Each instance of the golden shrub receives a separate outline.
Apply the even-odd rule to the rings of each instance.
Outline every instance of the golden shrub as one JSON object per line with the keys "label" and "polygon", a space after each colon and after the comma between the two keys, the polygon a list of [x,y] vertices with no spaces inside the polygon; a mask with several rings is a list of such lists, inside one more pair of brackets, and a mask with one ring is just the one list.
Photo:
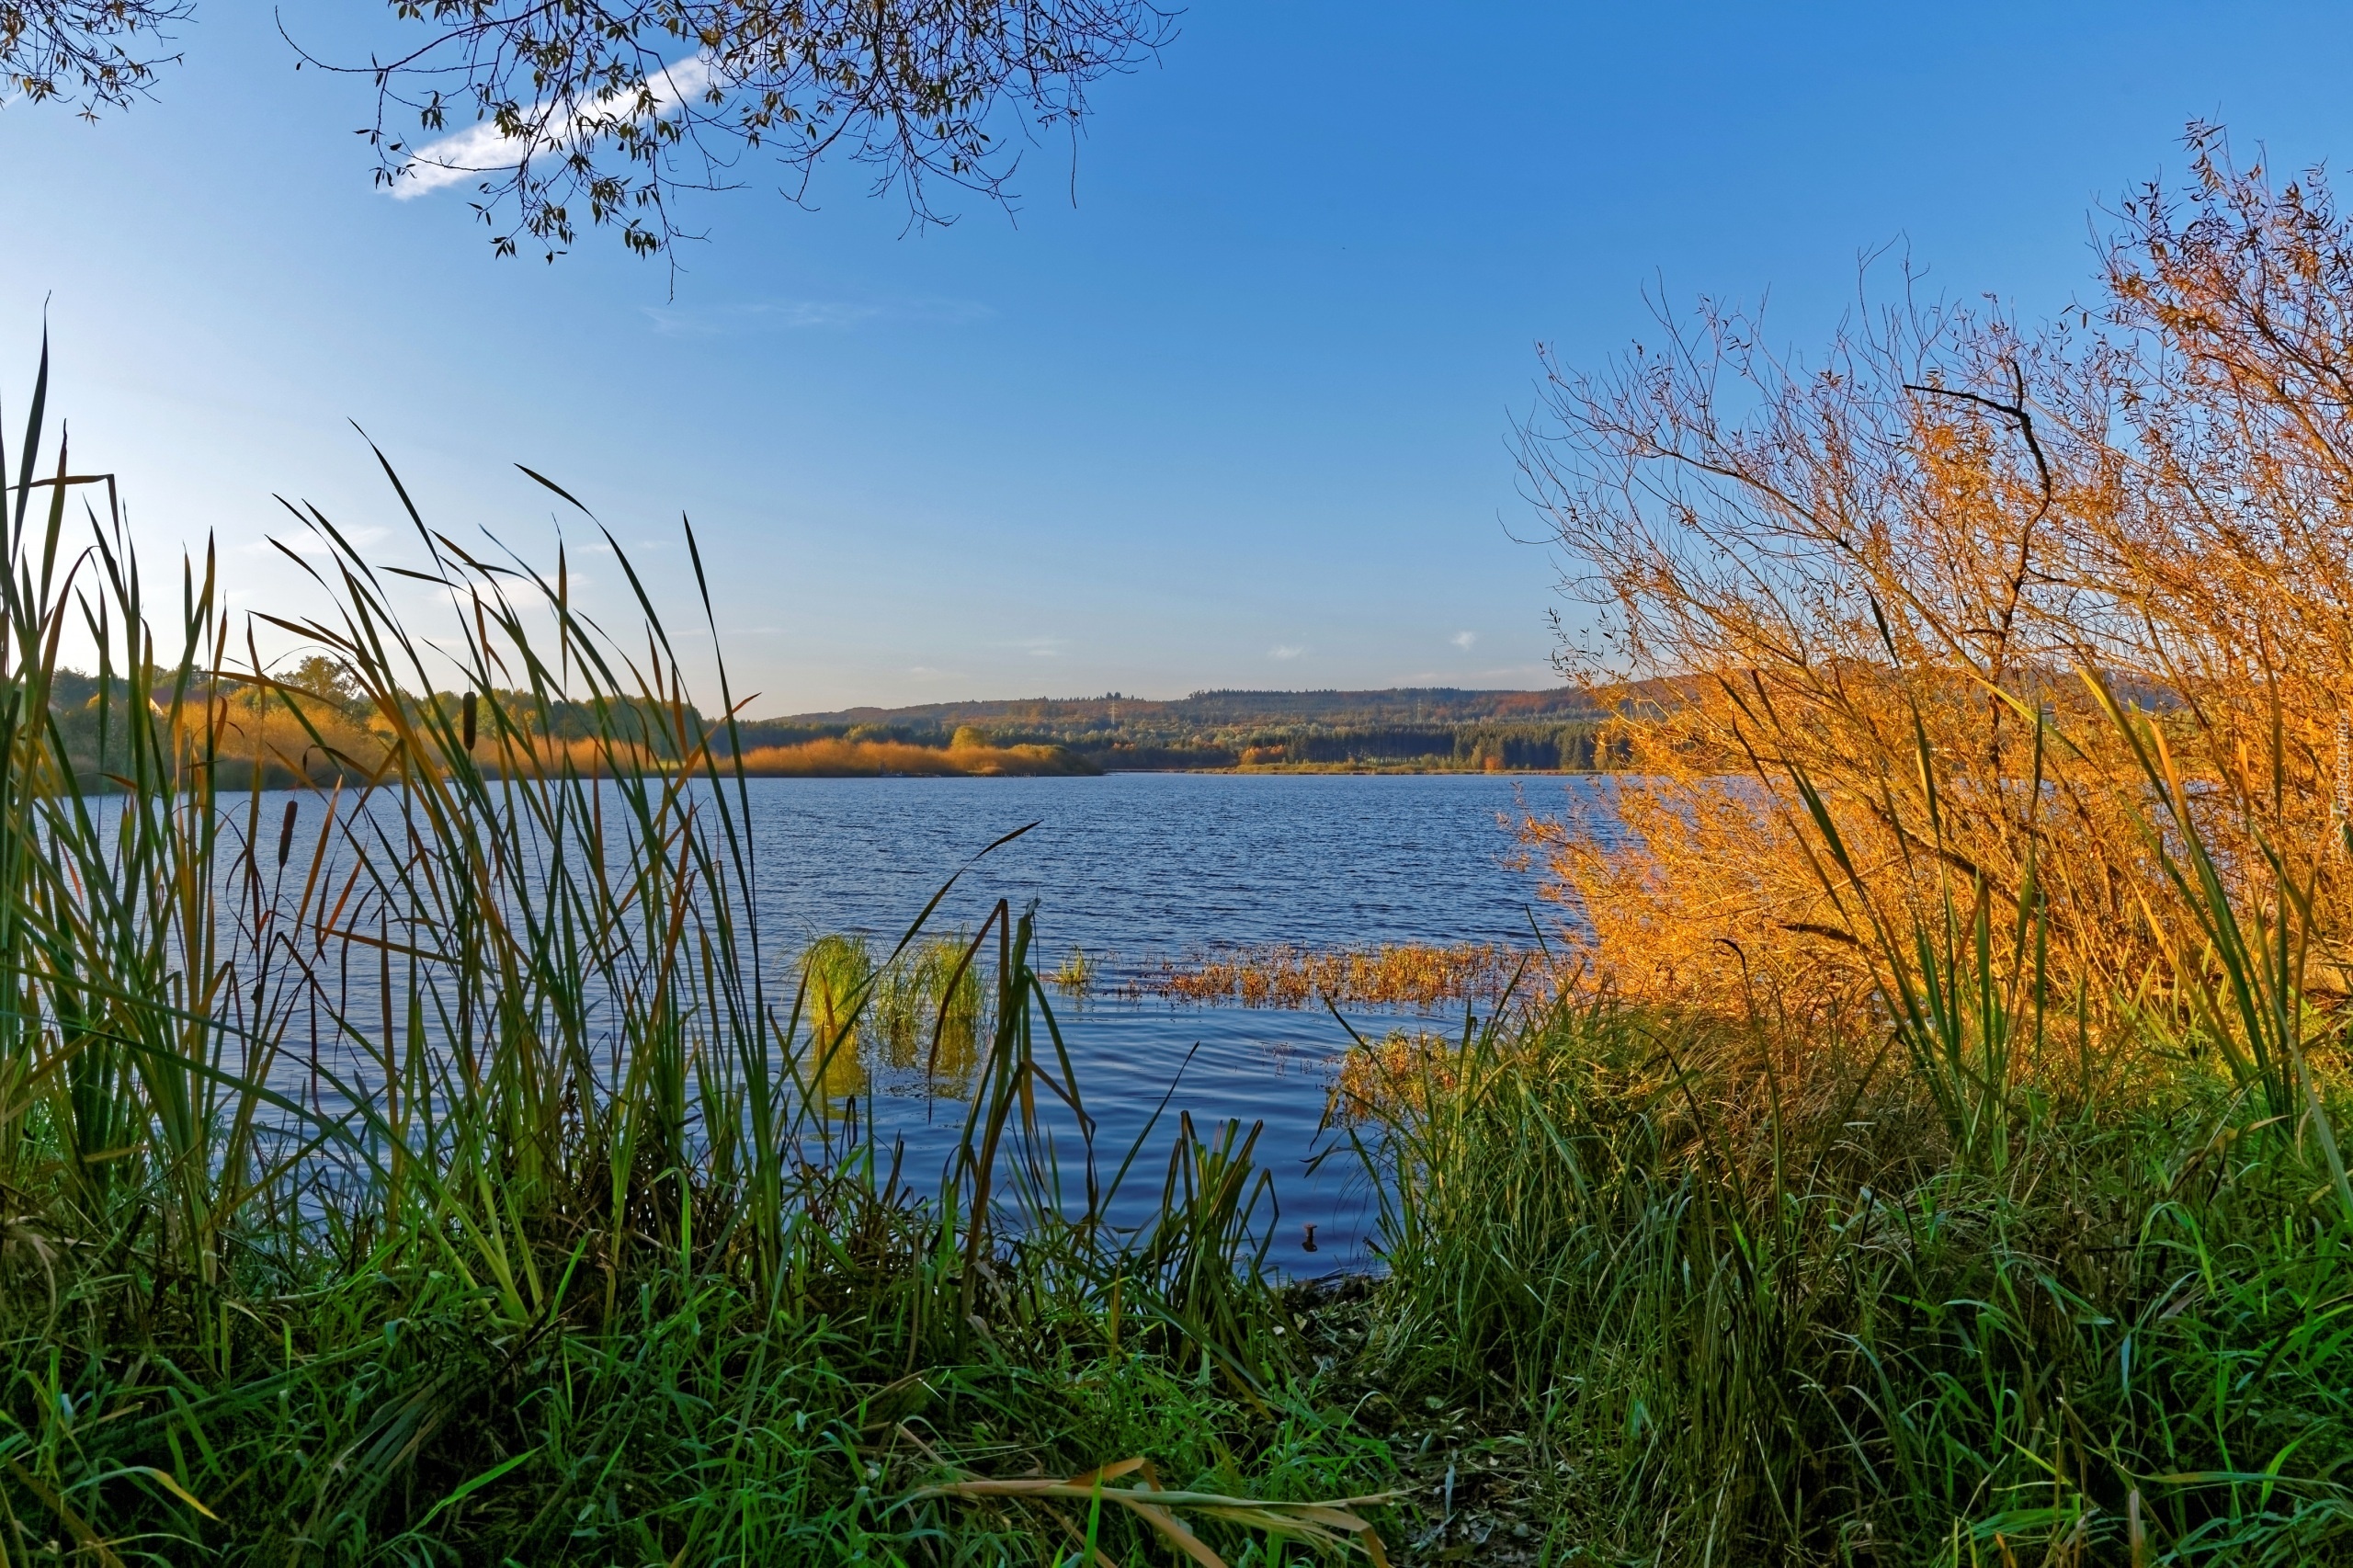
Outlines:
{"label": "golden shrub", "polygon": [[[1597,811],[1618,821],[1531,820],[1525,829],[1600,977],[1625,992],[1721,1005],[1816,1009],[1866,985],[1878,960],[1858,915],[1866,905],[1915,926],[1948,904],[2011,925],[2024,899],[2048,944],[2046,984],[2101,1006],[2162,992],[2201,959],[2154,854],[2151,787],[2097,688],[2146,710],[2188,778],[2198,823],[2249,918],[2279,920],[2284,895],[2263,875],[2265,845],[2281,856],[2291,892],[2310,888],[2314,983],[2336,991],[2353,608],[2353,234],[2320,177],[2285,183],[2232,165],[2218,135],[2198,131],[2192,188],[2139,195],[2108,252],[2100,306],[2030,329],[1996,307],[1901,301],[1801,363],[1766,352],[1758,321],[1710,309],[1665,323],[1665,340],[1594,376],[1552,367],[1543,418],[1525,432],[1524,467],[1575,568],[1567,586],[1595,612],[1594,639],[1565,661],[1614,710],[1630,769]],[[1828,863],[1809,789],[1852,853],[1853,877]]]}

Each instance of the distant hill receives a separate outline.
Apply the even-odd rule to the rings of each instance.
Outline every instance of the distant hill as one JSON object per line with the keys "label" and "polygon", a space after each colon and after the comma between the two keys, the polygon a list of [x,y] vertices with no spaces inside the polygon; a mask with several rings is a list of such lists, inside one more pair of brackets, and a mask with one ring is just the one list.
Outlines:
{"label": "distant hill", "polygon": [[745,749],[844,740],[945,747],[962,731],[969,744],[1057,746],[1088,767],[1160,769],[1190,767],[1588,768],[1607,763],[1594,752],[1600,714],[1580,693],[1565,687],[1534,691],[1412,687],[1358,691],[1202,691],[1175,700],[1151,700],[1113,693],[1095,698],[1006,699],[841,710],[748,722],[742,726]]}
{"label": "distant hill", "polygon": [[795,715],[765,722],[809,725],[858,724],[955,726],[1017,722],[1101,728],[1120,726],[1187,731],[1233,725],[1461,722],[1483,719],[1589,719],[1595,711],[1579,692],[1564,687],[1541,690],[1489,690],[1444,687],[1408,687],[1376,690],[1205,690],[1178,699],[1156,700],[1109,694],[1097,698],[976,700],[885,709],[870,707]]}

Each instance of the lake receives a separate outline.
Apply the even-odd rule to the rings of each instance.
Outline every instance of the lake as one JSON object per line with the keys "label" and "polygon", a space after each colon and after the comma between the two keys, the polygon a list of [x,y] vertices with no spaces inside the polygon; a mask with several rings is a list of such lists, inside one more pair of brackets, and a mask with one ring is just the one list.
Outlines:
{"label": "lake", "polygon": [[[1156,1207],[1176,1115],[1189,1110],[1199,1129],[1226,1118],[1266,1123],[1257,1152],[1281,1207],[1271,1259],[1291,1274],[1365,1266],[1372,1200],[1347,1150],[1312,1172],[1333,1063],[1351,1041],[1329,1014],[1104,999],[1142,966],[1222,945],[1285,942],[1313,947],[1479,941],[1529,944],[1531,915],[1551,932],[1559,911],[1538,901],[1536,877],[1511,865],[1518,844],[1506,824],[1524,805],[1546,812],[1599,788],[1592,778],[1476,775],[1379,776],[1118,774],[1090,778],[755,780],[749,787],[764,940],[780,974],[811,937],[834,930],[866,934],[886,951],[944,880],[985,844],[1030,822],[1039,824],[968,871],[932,921],[936,929],[975,928],[997,898],[1038,905],[1040,969],[1050,969],[1076,946],[1104,966],[1104,981],[1086,1003],[1056,1002],[1084,1100],[1098,1124],[1098,1160],[1114,1166],[1176,1084],[1163,1123],[1112,1212],[1137,1220]],[[928,1105],[916,1084],[876,1076],[871,1129],[883,1148],[903,1138],[910,1176],[927,1184],[955,1144],[955,1108]],[[1460,1028],[1460,1012],[1442,1019],[1388,1009],[1353,1009],[1349,1021],[1369,1038],[1400,1025]]]}

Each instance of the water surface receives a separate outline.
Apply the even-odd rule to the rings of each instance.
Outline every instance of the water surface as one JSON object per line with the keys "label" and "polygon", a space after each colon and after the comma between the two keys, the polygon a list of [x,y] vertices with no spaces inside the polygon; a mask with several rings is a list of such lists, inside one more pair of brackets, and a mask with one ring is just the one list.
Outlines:
{"label": "water surface", "polygon": [[[801,949],[821,933],[862,933],[881,957],[959,867],[962,876],[931,919],[929,932],[974,931],[999,899],[1037,913],[1039,970],[1050,971],[1075,947],[1097,965],[1098,985],[1087,998],[1054,1000],[1079,1091],[1097,1127],[1097,1168],[1106,1177],[1149,1126],[1153,1132],[1110,1210],[1115,1223],[1140,1224],[1156,1211],[1176,1119],[1188,1112],[1204,1135],[1225,1120],[1264,1125],[1256,1155],[1274,1179],[1273,1262],[1295,1274],[1365,1266],[1372,1199],[1356,1159],[1322,1127],[1336,1062],[1353,1044],[1347,1028],[1327,1014],[1122,999],[1122,983],[1163,962],[1239,944],[1366,948],[1389,943],[1530,942],[1531,919],[1550,931],[1560,917],[1519,860],[1512,822],[1595,799],[1607,781],[1553,777],[1130,775],[1072,778],[758,779],[746,784],[760,962],[775,994],[790,998]],[[870,1062],[854,1098],[835,1103],[835,1131],[852,1125],[919,1190],[933,1190],[960,1138],[963,1106],[926,1096],[925,1074]],[[316,1030],[278,1059],[278,1088],[337,1109],[310,1062],[363,1080],[373,1072],[361,1052]],[[259,823],[267,868],[286,801],[297,801],[305,847],[318,829],[316,796],[269,795],[251,819],[238,801],[231,831]],[[1399,1028],[1460,1029],[1463,1017],[1350,1008],[1347,1021],[1368,1038]],[[351,1022],[369,1038],[393,1032],[375,1015],[369,960],[342,989]],[[400,796],[374,797],[369,832],[398,833]],[[245,899],[241,860],[224,857],[222,898]],[[294,874],[273,869],[271,903],[301,890],[300,854]],[[350,848],[330,843],[327,884],[346,874]],[[1057,1148],[1073,1149],[1074,1123],[1061,1119]],[[1029,831],[972,863],[983,847],[1025,826]]]}
{"label": "water surface", "polygon": [[[1286,942],[1313,947],[1530,940],[1530,915],[1550,928],[1558,913],[1540,903],[1507,824],[1525,807],[1549,812],[1597,788],[1592,779],[1481,776],[1277,776],[1131,774],[1094,778],[759,780],[749,787],[764,939],[780,967],[813,933],[862,931],[886,949],[950,872],[994,838],[1034,822],[1037,825],[969,870],[933,920],[938,927],[972,929],[1000,896],[1018,909],[1036,900],[1043,968],[1077,947],[1105,964],[1109,990],[1150,962],[1225,945]],[[1166,1167],[1166,1132],[1181,1109],[1203,1128],[1227,1118],[1267,1124],[1257,1150],[1281,1206],[1272,1258],[1291,1273],[1364,1265],[1371,1200],[1347,1150],[1313,1170],[1331,1073],[1350,1037],[1328,1014],[1103,1000],[1057,1006],[1105,1164],[1114,1165],[1166,1096],[1169,1108],[1113,1213],[1138,1220],[1155,1205]],[[884,1074],[876,1077],[871,1128],[882,1147],[904,1139],[911,1173],[928,1178],[954,1145],[957,1108],[931,1104]],[[1349,1020],[1369,1036],[1399,1026],[1459,1028],[1461,1020],[1360,1008]]]}

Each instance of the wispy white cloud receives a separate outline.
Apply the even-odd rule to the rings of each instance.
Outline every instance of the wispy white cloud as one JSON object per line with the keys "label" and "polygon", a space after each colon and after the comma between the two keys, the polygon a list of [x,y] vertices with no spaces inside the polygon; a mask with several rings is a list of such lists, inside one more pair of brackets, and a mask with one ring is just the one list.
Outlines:
{"label": "wispy white cloud", "polygon": [[1298,658],[1306,651],[1304,645],[1281,644],[1270,648],[1267,654],[1269,658],[1279,661],[1289,661]]}
{"label": "wispy white cloud", "polygon": [[[740,324],[767,325],[785,330],[829,327],[848,327],[881,315],[884,309],[875,304],[840,301],[796,300],[759,301],[732,312]],[[676,312],[655,311],[657,316],[675,317]]]}
{"label": "wispy white cloud", "polygon": [[737,336],[752,333],[848,330],[871,322],[907,321],[953,325],[991,318],[995,312],[979,301],[941,296],[892,300],[775,299],[693,307],[650,306],[641,307],[658,333],[675,337]]}
{"label": "wispy white cloud", "polygon": [[1462,631],[1454,634],[1449,640],[1453,645],[1466,651],[1470,650],[1478,639],[1475,631]]}
{"label": "wispy white cloud", "polygon": [[[563,143],[582,117],[631,112],[633,89],[619,89],[597,97],[582,112],[552,114],[534,136],[509,137],[486,119],[416,149],[399,170],[390,190],[396,199],[409,199],[491,173],[515,168],[528,153],[536,155]],[[714,78],[709,60],[698,54],[671,63],[650,75],[648,84],[660,116],[674,113],[680,103],[707,90]]]}

